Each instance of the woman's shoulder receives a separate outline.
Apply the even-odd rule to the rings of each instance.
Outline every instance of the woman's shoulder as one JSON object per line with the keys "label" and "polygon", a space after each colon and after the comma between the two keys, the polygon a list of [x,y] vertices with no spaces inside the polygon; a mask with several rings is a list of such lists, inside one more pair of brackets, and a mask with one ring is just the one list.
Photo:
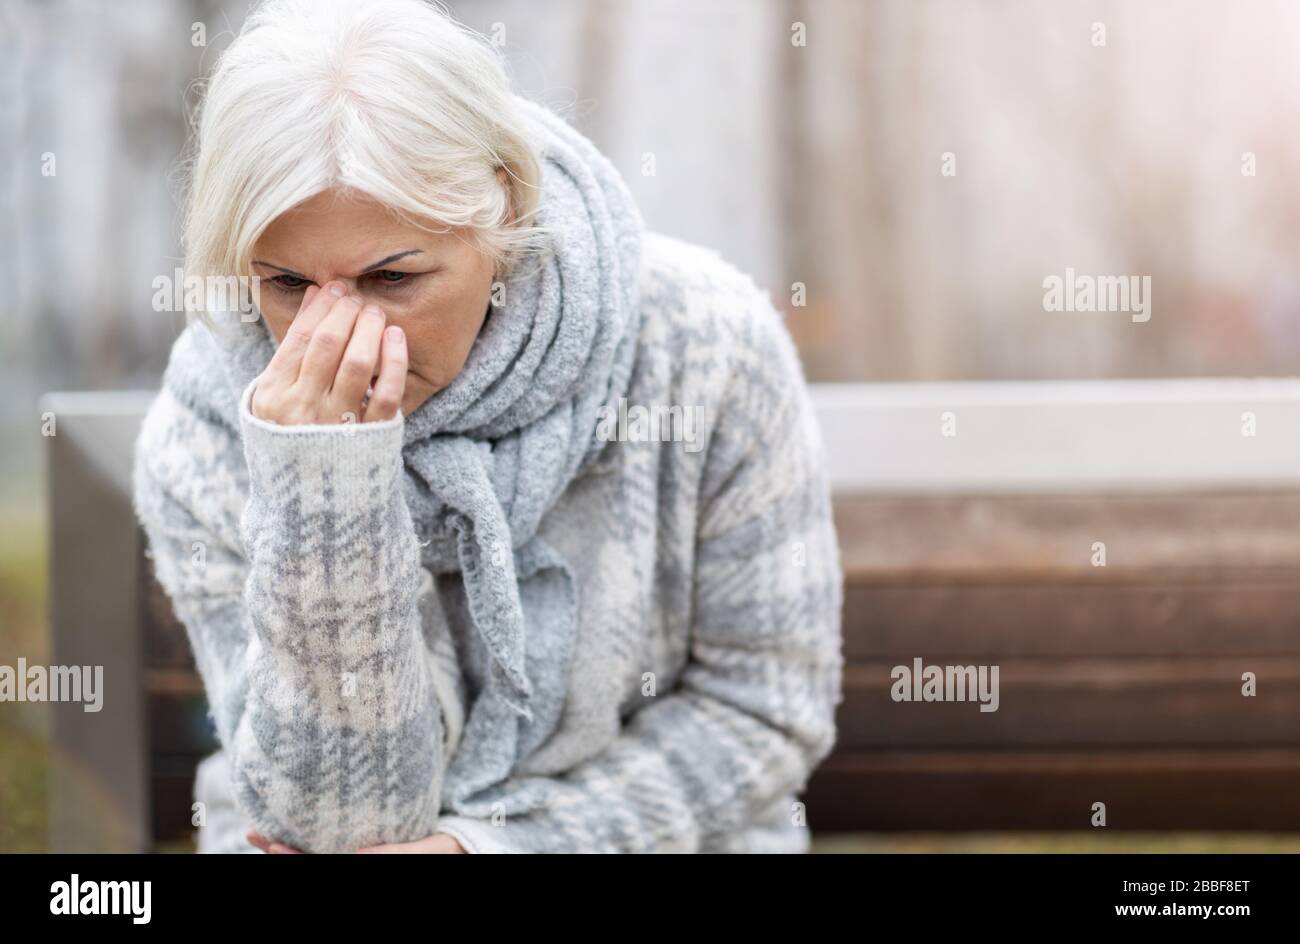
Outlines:
{"label": "woman's shoulder", "polygon": [[[643,347],[646,353],[635,398],[702,409],[703,447],[699,449],[700,493],[713,508],[700,534],[732,529],[767,508],[790,507],[804,513],[825,495],[823,445],[801,361],[782,314],[769,295],[750,277],[714,250],[657,234],[645,242],[642,265]],[[693,455],[683,450],[672,455]]]}
{"label": "woman's shoulder", "polygon": [[147,427],[159,431],[175,423],[207,427],[224,434],[235,434],[238,428],[238,396],[227,380],[223,367],[222,351],[210,328],[197,319],[183,329],[173,343],[163,375],[160,391],[149,414]]}
{"label": "woman's shoulder", "polygon": [[799,358],[783,316],[768,292],[758,286],[754,279],[725,258],[719,251],[664,234],[651,232],[643,240],[640,287],[643,349],[657,350],[675,362],[674,372],[682,383],[709,388],[699,392],[718,395],[717,383],[733,388],[753,386],[804,389],[804,378]]}
{"label": "woman's shoulder", "polygon": [[175,490],[206,467],[230,463],[241,451],[236,422],[237,401],[234,394],[221,383],[219,347],[207,327],[196,321],[188,325],[174,341],[163,376],[161,388],[144,416],[135,447],[135,471],[137,488],[158,487]]}
{"label": "woman's shoulder", "polygon": [[641,289],[643,306],[665,309],[654,313],[662,315],[685,315],[697,323],[711,323],[720,331],[742,329],[756,317],[775,312],[769,295],[758,286],[753,278],[724,257],[718,250],[662,233],[648,232],[643,239]]}

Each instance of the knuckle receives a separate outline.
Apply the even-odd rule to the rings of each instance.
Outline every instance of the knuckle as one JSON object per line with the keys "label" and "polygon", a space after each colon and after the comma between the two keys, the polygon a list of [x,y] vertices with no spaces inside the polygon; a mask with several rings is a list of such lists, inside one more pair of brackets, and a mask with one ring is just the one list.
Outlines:
{"label": "knuckle", "polygon": [[371,366],[365,358],[357,355],[347,355],[340,365],[340,374],[350,379],[359,380],[363,378],[368,379],[371,374]]}
{"label": "knuckle", "polygon": [[312,337],[312,332],[308,329],[299,325],[295,325],[290,327],[286,333],[286,341],[293,345],[300,346],[304,346],[308,344]]}
{"label": "knuckle", "polygon": [[274,395],[280,390],[279,375],[269,364],[256,379],[256,385],[253,395],[254,400],[259,401],[265,400]]}
{"label": "knuckle", "polygon": [[315,422],[315,412],[300,404],[298,404],[288,410],[288,414],[285,421],[289,425],[307,425]]}
{"label": "knuckle", "polygon": [[272,388],[264,389],[260,386],[255,392],[249,407],[255,416],[282,425],[301,425],[315,422],[315,404],[303,400],[302,396],[292,388]]}
{"label": "knuckle", "polygon": [[315,341],[322,349],[329,350],[336,350],[342,347],[344,340],[342,335],[331,329],[319,330],[314,334]]}

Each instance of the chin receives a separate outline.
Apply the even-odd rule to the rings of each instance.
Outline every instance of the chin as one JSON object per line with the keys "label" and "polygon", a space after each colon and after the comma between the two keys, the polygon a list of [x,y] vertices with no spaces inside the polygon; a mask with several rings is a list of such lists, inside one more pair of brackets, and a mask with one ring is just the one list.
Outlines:
{"label": "chin", "polygon": [[[448,384],[435,385],[408,373],[408,390],[403,398],[401,409],[404,415],[408,415],[418,408],[436,393],[445,388]],[[414,392],[409,389],[413,384],[418,388]]]}

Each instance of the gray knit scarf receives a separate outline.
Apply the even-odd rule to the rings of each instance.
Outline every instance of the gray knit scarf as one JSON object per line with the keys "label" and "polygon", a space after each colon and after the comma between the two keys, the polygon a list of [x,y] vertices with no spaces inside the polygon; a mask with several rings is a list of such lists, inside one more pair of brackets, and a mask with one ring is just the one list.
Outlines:
{"label": "gray knit scarf", "polygon": [[[444,780],[443,804],[465,815],[487,815],[493,798],[483,792],[508,777],[514,763],[539,746],[554,729],[563,706],[577,626],[578,589],[567,561],[536,534],[542,517],[603,446],[596,435],[598,409],[625,394],[633,366],[639,326],[637,280],[644,223],[619,173],[592,143],[547,108],[518,97],[519,107],[534,124],[543,166],[540,223],[558,232],[554,252],[537,261],[527,259],[505,283],[502,305],[493,308],[460,374],[404,420],[405,496],[421,542],[423,564],[436,574],[462,574],[467,608],[487,656],[489,672],[470,709],[459,747]],[[230,392],[237,396],[266,367],[276,344],[260,318],[221,341],[221,369],[210,362],[171,372],[190,388],[187,397],[229,417]],[[217,404],[219,384],[228,387]]]}

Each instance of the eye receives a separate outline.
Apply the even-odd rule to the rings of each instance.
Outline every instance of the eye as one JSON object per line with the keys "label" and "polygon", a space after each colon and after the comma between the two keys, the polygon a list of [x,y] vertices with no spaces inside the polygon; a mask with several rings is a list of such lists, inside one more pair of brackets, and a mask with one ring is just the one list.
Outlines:
{"label": "eye", "polygon": [[286,274],[278,275],[269,280],[282,290],[294,292],[302,290],[309,284],[308,280],[299,277]]}
{"label": "eye", "polygon": [[385,269],[372,273],[382,281],[388,284],[398,284],[408,278],[409,273]]}

